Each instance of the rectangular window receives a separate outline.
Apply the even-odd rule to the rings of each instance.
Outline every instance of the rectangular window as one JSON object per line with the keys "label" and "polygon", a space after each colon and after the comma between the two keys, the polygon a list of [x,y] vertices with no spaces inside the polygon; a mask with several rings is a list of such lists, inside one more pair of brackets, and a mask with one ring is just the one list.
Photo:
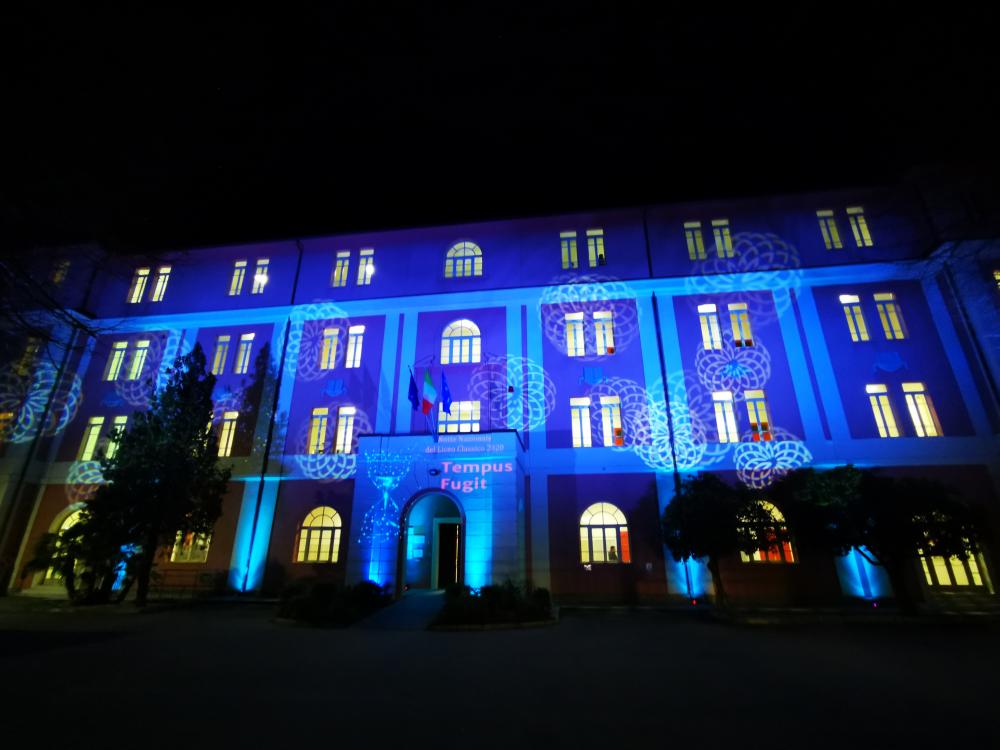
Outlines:
{"label": "rectangular window", "polygon": [[846,319],[848,324],[851,337],[854,342],[869,340],[869,334],[858,295],[840,295],[839,300],[843,307]]}
{"label": "rectangular window", "polygon": [[353,430],[356,411],[356,407],[350,406],[342,406],[338,412],[338,421],[334,452],[346,454],[352,453],[353,449]]}
{"label": "rectangular window", "polygon": [[719,439],[719,443],[734,443],[739,442],[734,409],[732,393],[727,391],[712,392]]}
{"label": "rectangular window", "polygon": [[140,379],[148,353],[150,344],[150,340],[140,340],[136,342],[135,347],[130,364],[127,379],[133,381]]}
{"label": "rectangular window", "polygon": [[127,297],[127,302],[131,304],[135,304],[140,302],[145,291],[150,271],[150,268],[138,268],[135,273]]}
{"label": "rectangular window", "polygon": [[748,390],[744,392],[751,431],[751,442],[772,441],[772,436],[770,421],[764,391],[760,390]]}
{"label": "rectangular window", "polygon": [[178,532],[171,553],[170,561],[178,563],[203,563],[207,562],[208,551],[211,543],[211,534],[189,532],[185,534]]}
{"label": "rectangular window", "polygon": [[998,291],[1000,291],[1000,270],[994,270],[993,273],[995,283],[997,287]]}
{"label": "rectangular window", "polygon": [[586,232],[588,251],[589,266],[593,267],[606,265],[606,261],[603,229],[588,229]]}
{"label": "rectangular window", "polygon": [[560,233],[562,265],[562,269],[574,269],[578,268],[577,232],[573,231]]}
{"label": "rectangular window", "polygon": [[886,339],[891,340],[901,340],[906,338],[906,333],[894,293],[876,293],[874,297]]}
{"label": "rectangular window", "polygon": [[698,311],[700,324],[703,340],[703,345],[706,350],[720,350],[722,347],[722,340],[716,304],[703,304],[698,306]]}
{"label": "rectangular window", "polygon": [[251,333],[241,334],[236,360],[234,372],[237,374],[246,374],[249,370],[252,348],[255,335],[252,331]]}
{"label": "rectangular window", "polygon": [[868,394],[875,421],[881,438],[893,438],[900,437],[895,416],[888,397],[886,384],[870,384],[865,387]]}
{"label": "rectangular window", "polygon": [[336,287],[342,287],[346,286],[349,271],[350,255],[350,251],[338,251],[337,254],[333,273],[331,279],[331,286]]}
{"label": "rectangular window", "polygon": [[152,302],[158,302],[163,300],[171,272],[171,266],[161,266],[158,270],[151,298]]}
{"label": "rectangular window", "polygon": [[112,431],[109,437],[105,453],[106,457],[109,459],[113,458],[118,449],[120,438],[126,428],[128,416],[116,416],[113,420]]}
{"label": "rectangular window", "polygon": [[251,293],[254,294],[259,294],[263,293],[269,280],[269,258],[262,258],[257,260]]}
{"label": "rectangular window", "polygon": [[26,343],[25,348],[20,358],[14,366],[14,372],[22,377],[29,375],[33,370],[36,359],[41,349],[41,340],[36,337],[29,337]]}
{"label": "rectangular window", "polygon": [[748,311],[748,307],[746,303],[732,303],[728,304],[733,335],[733,342],[736,347],[750,347],[754,345],[753,338],[749,322]]}
{"label": "rectangular window", "polygon": [[93,461],[102,428],[104,423],[104,417],[98,416],[90,418],[85,430],[78,457],[79,461]]}
{"label": "rectangular window", "polygon": [[323,342],[321,353],[320,370],[329,370],[334,369],[336,358],[339,329],[335,327],[324,328]]}
{"label": "rectangular window", "polygon": [[221,375],[225,370],[227,360],[230,341],[230,335],[222,335],[218,336],[213,358],[211,373],[215,375]]}
{"label": "rectangular window", "polygon": [[584,316],[583,312],[567,313],[565,319],[567,346],[567,354],[571,357],[582,356],[585,354],[584,331]]}
{"label": "rectangular window", "polygon": [[128,343],[123,341],[113,343],[111,352],[105,369],[104,378],[105,381],[117,381],[123,365]]}
{"label": "rectangular window", "polygon": [[734,252],[730,228],[728,219],[718,219],[711,222],[712,226],[717,255],[720,258],[734,258]]}
{"label": "rectangular window", "polygon": [[706,253],[702,231],[702,226],[700,221],[684,222],[685,235],[690,260],[702,260],[706,259]]}
{"label": "rectangular window", "polygon": [[356,368],[360,367],[365,326],[363,325],[355,325],[349,327],[348,334],[348,342],[345,366],[348,368]]}
{"label": "rectangular window", "polygon": [[481,406],[479,400],[473,401],[453,401],[451,405],[451,414],[444,413],[444,405],[439,402],[438,433],[475,433],[480,431],[480,414]]}
{"label": "rectangular window", "polygon": [[66,279],[70,265],[70,260],[64,259],[57,262],[54,267],[50,277],[51,283],[56,286],[60,286]]}
{"label": "rectangular window", "polygon": [[326,436],[329,411],[327,407],[313,408],[310,425],[308,453],[313,455],[325,453],[326,448]]}
{"label": "rectangular window", "polygon": [[221,426],[218,454],[219,457],[227,457],[231,455],[232,447],[234,439],[239,412],[237,411],[225,411],[223,415]]}
{"label": "rectangular window", "polygon": [[614,354],[615,350],[613,323],[613,315],[612,311],[597,311],[593,313],[595,329],[596,345],[596,353],[599,355],[606,355]]}
{"label": "rectangular window", "polygon": [[902,383],[902,388],[913,426],[918,437],[934,437],[942,434],[939,422],[932,403],[923,383]]}
{"label": "rectangular window", "polygon": [[246,272],[247,260],[240,260],[235,262],[229,292],[229,296],[236,296],[241,294]]}
{"label": "rectangular window", "polygon": [[0,444],[6,443],[13,429],[14,423],[14,412],[10,411],[0,412]]}
{"label": "rectangular window", "polygon": [[589,397],[570,398],[571,412],[572,438],[574,448],[591,447],[592,441],[590,411],[590,401]]}
{"label": "rectangular window", "polygon": [[374,249],[369,248],[365,249],[361,249],[359,253],[359,262],[357,280],[357,285],[369,285],[375,271],[374,260]]}
{"label": "rectangular window", "polygon": [[826,250],[837,249],[841,249],[843,246],[838,227],[832,210],[818,210],[816,214],[823,238]]}
{"label": "rectangular window", "polygon": [[624,446],[623,431],[621,418],[620,397],[616,396],[600,396],[603,442],[604,447]]}
{"label": "rectangular window", "polygon": [[848,207],[846,210],[857,247],[871,247],[873,243],[865,217],[863,207]]}

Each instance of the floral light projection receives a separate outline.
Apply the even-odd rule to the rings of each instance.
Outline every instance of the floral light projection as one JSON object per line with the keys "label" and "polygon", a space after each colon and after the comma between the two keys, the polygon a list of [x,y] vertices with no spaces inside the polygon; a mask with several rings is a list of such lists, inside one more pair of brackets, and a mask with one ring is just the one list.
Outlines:
{"label": "floral light projection", "polygon": [[732,336],[728,332],[722,336],[722,349],[706,349],[699,344],[695,356],[695,365],[700,383],[710,391],[732,391],[735,401],[742,401],[744,397],[743,390],[763,388],[771,376],[771,357],[765,346],[758,341],[753,347],[734,347]]}
{"label": "floral light projection", "polygon": [[793,470],[811,462],[814,458],[803,441],[796,436],[780,428],[774,427],[772,431],[773,440],[764,442],[752,442],[752,436],[749,431],[741,437],[742,442],[735,446],[734,458],[739,478],[746,486],[758,489],[763,489]]}
{"label": "floral light projection", "polygon": [[382,452],[366,455],[366,471],[369,479],[381,492],[381,497],[364,513],[360,531],[361,540],[374,541],[386,541],[396,538],[399,532],[400,508],[390,495],[410,469],[412,462],[411,457],[397,453]]}
{"label": "floral light projection", "polygon": [[81,380],[77,374],[65,374],[59,381],[57,368],[47,362],[42,362],[30,376],[21,376],[12,372],[7,372],[0,376],[0,410],[14,412],[16,416],[7,438],[11,443],[22,443],[33,439],[42,426],[41,421],[48,405],[49,411],[42,435],[53,436],[61,433],[76,415],[82,401]]}
{"label": "floral light projection", "polygon": [[180,332],[170,331],[166,334],[156,334],[149,337],[149,344],[142,373],[137,379],[131,380],[127,378],[131,360],[127,359],[118,378],[114,383],[115,391],[128,405],[136,409],[144,409],[149,407],[151,397],[156,389],[163,387],[169,378],[168,368],[172,364],[180,343]]}
{"label": "floral light projection", "polygon": [[537,429],[542,427],[555,405],[556,390],[553,381],[542,367],[529,358],[501,355],[489,355],[474,370],[469,382],[469,396],[488,406],[489,429],[502,429],[514,423],[522,429]]}
{"label": "floral light projection", "polygon": [[622,426],[622,446],[611,446],[617,450],[628,450],[634,448],[638,439],[648,439],[650,431],[649,393],[634,380],[617,377],[609,377],[593,385],[588,392],[595,406],[591,413],[592,433],[599,436],[603,431],[603,420],[600,397],[605,396],[618,397]]}
{"label": "floral light projection", "polygon": [[558,349],[566,350],[566,314],[583,312],[584,338],[587,342],[586,353],[575,358],[584,361],[593,361],[608,355],[606,351],[598,354],[593,348],[595,337],[593,311],[608,310],[613,313],[613,337],[615,350],[625,350],[638,335],[640,321],[635,303],[636,292],[621,280],[594,274],[556,276],[551,286],[546,287],[540,298],[539,309],[545,334]]}
{"label": "floral light projection", "polygon": [[[347,343],[347,331],[350,325],[349,317],[341,307],[329,302],[316,302],[296,308],[292,312],[286,352],[286,372],[291,377],[296,377],[302,381],[318,380],[334,371],[321,369],[320,362],[323,347],[324,329],[328,327],[337,327],[339,332],[336,356],[338,364],[342,362]],[[327,326],[323,322],[336,320],[333,326]]]}
{"label": "floral light projection", "polygon": [[[304,475],[322,482],[338,481],[354,477],[357,469],[357,458],[358,442],[360,434],[369,434],[373,432],[369,416],[361,409],[357,407],[354,418],[351,449],[351,453],[341,453],[327,452],[315,454],[308,454],[310,424],[307,419],[300,429],[296,443],[295,457]],[[328,425],[327,444],[336,439],[337,419],[338,406],[345,404],[329,404],[330,421]]]}
{"label": "floral light projection", "polygon": [[70,503],[84,502],[90,500],[104,480],[99,461],[76,461],[71,464],[67,476],[65,487],[66,496]]}

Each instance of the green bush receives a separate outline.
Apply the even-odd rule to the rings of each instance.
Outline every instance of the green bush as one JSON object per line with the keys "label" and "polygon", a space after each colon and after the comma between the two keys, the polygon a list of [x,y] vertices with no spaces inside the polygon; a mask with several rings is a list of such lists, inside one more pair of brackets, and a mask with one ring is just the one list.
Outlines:
{"label": "green bush", "polygon": [[320,626],[346,626],[390,604],[393,599],[388,589],[370,581],[365,581],[354,585],[344,586],[316,579],[303,579],[292,583],[283,590],[278,612],[280,617]]}
{"label": "green bush", "polygon": [[468,586],[454,585],[446,589],[444,606],[434,624],[440,625],[480,625],[529,622],[549,620],[552,616],[550,595],[546,589],[539,588],[526,592],[523,588],[509,580],[500,585],[483,586],[477,593]]}

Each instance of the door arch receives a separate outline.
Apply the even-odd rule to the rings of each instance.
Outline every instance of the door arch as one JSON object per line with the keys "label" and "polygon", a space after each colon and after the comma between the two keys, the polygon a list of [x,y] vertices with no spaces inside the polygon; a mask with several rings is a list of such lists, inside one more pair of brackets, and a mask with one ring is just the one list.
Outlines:
{"label": "door arch", "polygon": [[[440,537],[450,532],[443,527],[457,525],[455,544],[455,583],[464,583],[465,567],[465,557],[466,519],[464,509],[459,500],[450,492],[433,488],[419,491],[406,502],[400,514],[400,529],[396,561],[395,592],[397,597],[403,593],[405,586],[434,589],[440,588],[441,572],[438,565],[440,554],[450,552]],[[420,518],[413,516],[416,511]]]}

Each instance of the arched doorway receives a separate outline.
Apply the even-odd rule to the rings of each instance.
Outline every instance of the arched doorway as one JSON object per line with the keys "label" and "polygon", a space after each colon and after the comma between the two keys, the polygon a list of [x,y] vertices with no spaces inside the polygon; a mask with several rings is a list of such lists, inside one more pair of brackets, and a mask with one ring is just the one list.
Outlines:
{"label": "arched doorway", "polygon": [[464,580],[465,519],[461,506],[453,496],[439,490],[431,490],[416,494],[406,505],[401,515],[397,573],[397,593],[401,593],[404,587],[411,589],[441,589]]}

